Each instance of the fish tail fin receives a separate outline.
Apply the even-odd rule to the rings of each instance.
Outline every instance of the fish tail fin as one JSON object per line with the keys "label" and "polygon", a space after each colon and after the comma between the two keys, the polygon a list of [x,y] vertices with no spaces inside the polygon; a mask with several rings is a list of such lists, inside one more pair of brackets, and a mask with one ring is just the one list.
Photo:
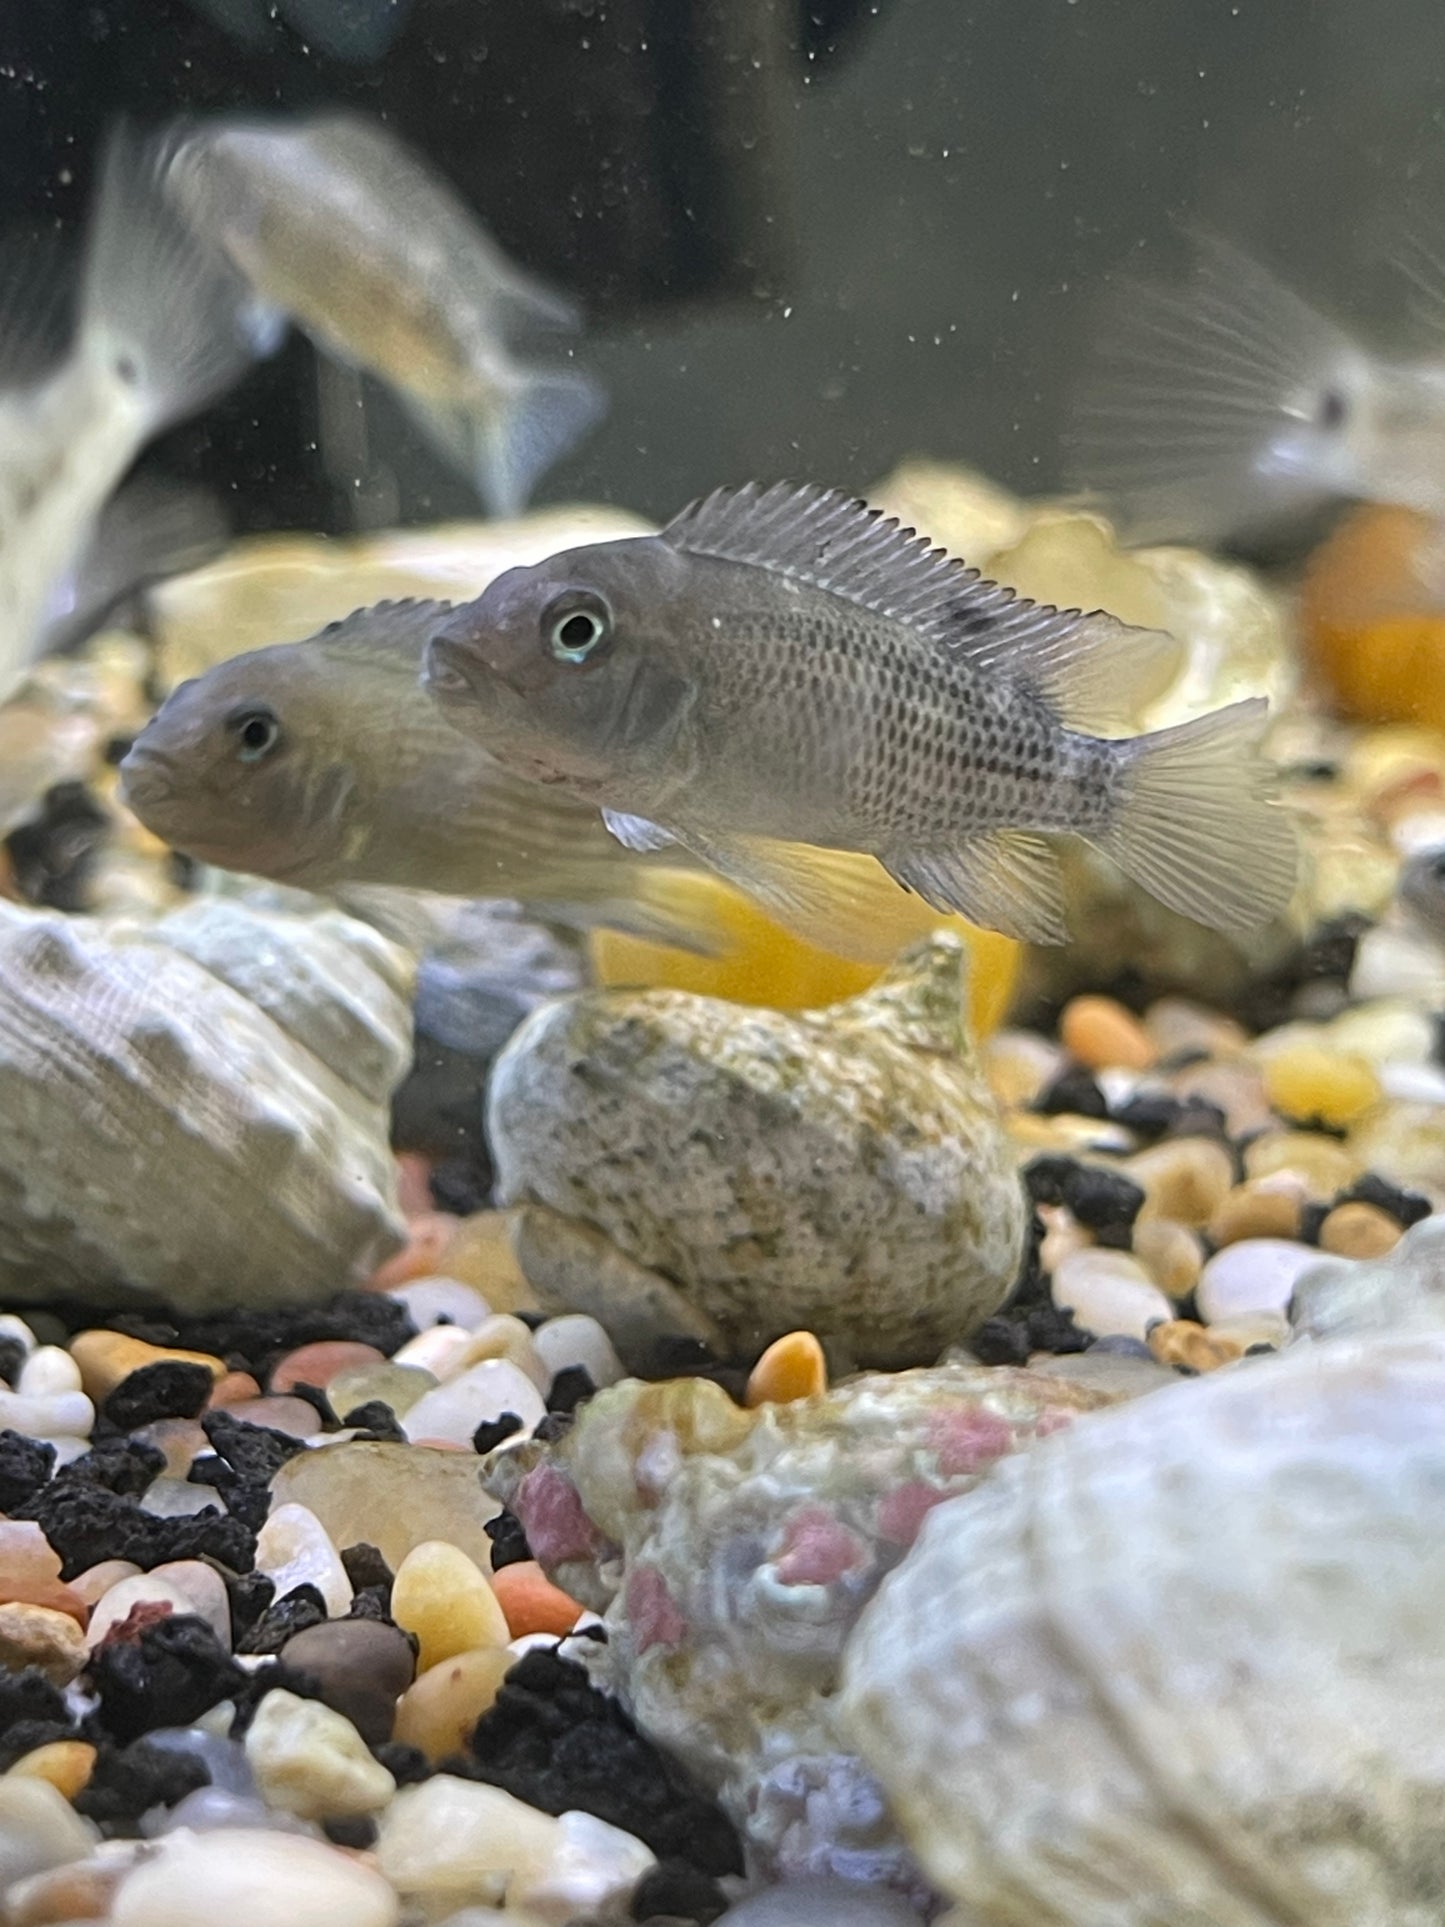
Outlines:
{"label": "fish tail fin", "polygon": [[478,490],[491,515],[502,518],[522,512],[541,476],[591,429],[605,413],[606,397],[599,383],[579,369],[565,368],[553,370],[524,369],[499,410],[490,411],[475,435],[474,470]]}
{"label": "fish tail fin", "polygon": [[1349,336],[1246,255],[1216,237],[1195,232],[1192,273],[1177,287],[1127,275],[1116,281],[1099,305],[1090,367],[1076,399],[1068,442],[1068,486],[1102,498],[1134,539],[1211,542],[1285,522],[1338,495],[1359,491],[1349,448],[1352,430],[1373,379],[1373,363]]}
{"label": "fish tail fin", "polygon": [[1273,802],[1271,768],[1259,752],[1259,738],[1269,710],[1267,700],[1259,696],[1120,744],[1122,786],[1118,815],[1109,831],[1093,840],[1130,878],[1171,909],[1211,927],[1236,934],[1254,929],[1283,911],[1297,882],[1297,852],[1292,824]]}
{"label": "fish tail fin", "polygon": [[215,244],[191,230],[166,194],[166,178],[175,142],[165,137],[146,139],[124,122],[113,126],[103,152],[99,182],[87,229],[81,278],[78,340],[81,352],[102,364],[133,393],[147,436],[199,409],[237,381],[258,353],[257,311],[244,282]]}

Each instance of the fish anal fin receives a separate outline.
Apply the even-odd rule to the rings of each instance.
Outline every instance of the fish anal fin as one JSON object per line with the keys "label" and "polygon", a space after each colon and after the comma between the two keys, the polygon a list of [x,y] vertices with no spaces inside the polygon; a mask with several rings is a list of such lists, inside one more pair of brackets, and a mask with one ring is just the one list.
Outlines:
{"label": "fish anal fin", "polygon": [[974,924],[1030,943],[1059,944],[1069,937],[1056,854],[1041,837],[1019,831],[999,830],[977,835],[945,851],[911,851],[887,855],[881,860],[893,878],[938,908],[957,912]]}
{"label": "fish anal fin", "polygon": [[640,816],[604,809],[601,813],[604,824],[613,837],[627,849],[636,852],[658,851],[678,841],[672,832]]}

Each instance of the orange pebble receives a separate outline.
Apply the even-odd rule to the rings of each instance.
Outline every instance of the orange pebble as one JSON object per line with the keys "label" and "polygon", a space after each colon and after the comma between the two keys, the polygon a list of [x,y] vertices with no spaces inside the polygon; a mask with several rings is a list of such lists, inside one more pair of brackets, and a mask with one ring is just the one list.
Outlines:
{"label": "orange pebble", "polygon": [[745,1403],[750,1409],[766,1403],[783,1403],[820,1395],[828,1388],[827,1368],[822,1346],[811,1331],[799,1330],[784,1335],[768,1346],[752,1369],[746,1386]]}
{"label": "orange pebble", "polygon": [[407,1222],[407,1244],[373,1274],[365,1287],[370,1290],[383,1291],[419,1278],[440,1275],[439,1258],[461,1222],[453,1213],[426,1212],[413,1217]]}
{"label": "orange pebble", "polygon": [[1429,584],[1433,548],[1438,548],[1438,527],[1429,516],[1396,506],[1369,506],[1348,515],[1310,560],[1300,596],[1300,627],[1307,652],[1324,677],[1337,706],[1346,714],[1366,721],[1400,721],[1445,728],[1445,610]]}
{"label": "orange pebble", "polygon": [[1155,1061],[1156,1051],[1142,1023],[1114,999],[1097,995],[1083,995],[1072,998],[1061,1013],[1059,1032],[1063,1045],[1076,1059],[1090,1069],[1121,1068],[1144,1070]]}
{"label": "orange pebble", "polygon": [[517,1561],[504,1566],[492,1575],[492,1586],[507,1621],[510,1636],[515,1639],[531,1632],[561,1636],[569,1633],[584,1608],[549,1581],[536,1561]]}
{"label": "orange pebble", "polygon": [[234,1371],[228,1373],[216,1383],[208,1403],[208,1409],[229,1407],[261,1396],[261,1385],[249,1372]]}
{"label": "orange pebble", "polygon": [[7,1769],[7,1776],[44,1779],[70,1800],[88,1784],[93,1771],[97,1750],[94,1745],[79,1740],[64,1740],[45,1743],[24,1754]]}
{"label": "orange pebble", "polygon": [[320,1340],[298,1347],[278,1361],[270,1375],[270,1391],[274,1394],[286,1394],[299,1384],[306,1384],[323,1389],[341,1372],[360,1367],[385,1364],[385,1355],[375,1347],[358,1341],[336,1340]]}

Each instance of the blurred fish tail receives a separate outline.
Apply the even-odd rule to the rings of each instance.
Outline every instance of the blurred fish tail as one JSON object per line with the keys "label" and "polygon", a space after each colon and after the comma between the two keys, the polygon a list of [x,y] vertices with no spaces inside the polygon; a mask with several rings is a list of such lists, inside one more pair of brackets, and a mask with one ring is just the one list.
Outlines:
{"label": "blurred fish tail", "polygon": [[472,477],[490,516],[501,519],[521,513],[542,475],[583,438],[605,413],[606,397],[599,383],[579,370],[564,368],[556,370],[517,370],[509,387],[483,410],[439,409],[419,402],[410,404],[432,439],[458,468]]}

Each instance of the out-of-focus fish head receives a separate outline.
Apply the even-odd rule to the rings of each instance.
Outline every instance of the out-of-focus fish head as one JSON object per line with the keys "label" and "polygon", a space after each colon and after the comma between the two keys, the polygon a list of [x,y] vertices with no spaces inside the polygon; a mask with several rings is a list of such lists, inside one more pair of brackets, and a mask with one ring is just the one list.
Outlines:
{"label": "out-of-focus fish head", "polygon": [[457,728],[478,739],[501,761],[524,775],[600,796],[616,777],[656,776],[683,751],[697,689],[696,652],[699,618],[692,575],[696,564],[658,538],[638,538],[575,549],[500,575],[477,600],[454,611],[433,631],[425,653],[424,684]]}
{"label": "out-of-focus fish head", "polygon": [[306,689],[286,689],[270,660],[280,651],[259,651],[224,662],[201,677],[180,684],[138,736],[120,766],[123,799],[141,822],[173,847],[200,860],[270,878],[320,874],[344,848],[355,776],[345,760],[327,756],[325,740],[307,714]]}

